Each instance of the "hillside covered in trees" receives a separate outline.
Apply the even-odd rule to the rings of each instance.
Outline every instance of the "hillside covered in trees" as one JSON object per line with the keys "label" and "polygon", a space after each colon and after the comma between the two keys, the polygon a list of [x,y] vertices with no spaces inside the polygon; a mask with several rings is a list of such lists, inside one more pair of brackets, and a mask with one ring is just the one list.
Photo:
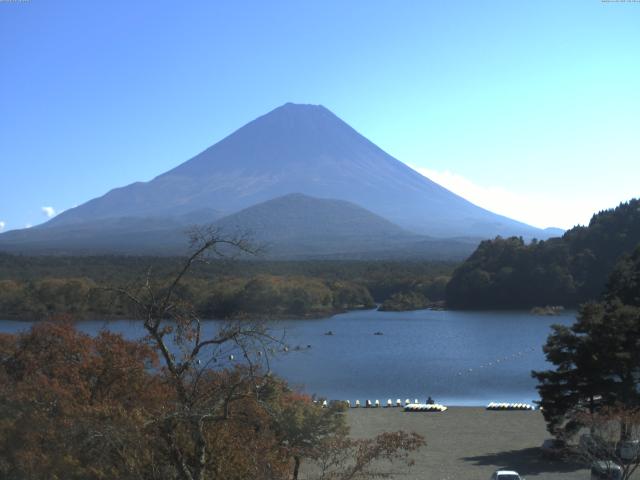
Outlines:
{"label": "hillside covered in trees", "polygon": [[[323,261],[278,262],[217,260],[196,265],[181,287],[185,295],[203,318],[265,317],[270,318],[324,316],[351,309],[372,308],[395,295],[412,295],[432,301],[443,301],[446,284],[455,265],[451,263],[406,262]],[[71,315],[75,318],[133,318],[133,307],[108,288],[143,284],[147,277],[157,286],[163,286],[179,267],[182,258],[172,258],[112,256],[80,257],[35,257],[0,255],[0,319],[17,319],[36,320],[62,314]]]}
{"label": "hillside covered in trees", "polygon": [[640,242],[640,200],[634,199],[615,208],[597,213],[592,218],[588,226],[578,226],[566,232],[562,237],[526,244],[522,238],[512,237],[483,241],[472,255],[456,269],[446,289],[446,300],[448,307],[465,309],[528,308],[543,305],[561,305],[572,307],[591,299],[599,298],[603,291],[608,276],[622,256],[631,252]]}

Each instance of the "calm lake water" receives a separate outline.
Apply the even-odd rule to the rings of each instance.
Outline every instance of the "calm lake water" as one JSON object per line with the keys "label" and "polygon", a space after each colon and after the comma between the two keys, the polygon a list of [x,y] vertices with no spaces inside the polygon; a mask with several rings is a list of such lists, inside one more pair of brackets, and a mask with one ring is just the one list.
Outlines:
{"label": "calm lake water", "polygon": [[[287,343],[292,347],[289,353],[278,356],[271,361],[272,369],[291,383],[310,393],[332,399],[354,400],[378,399],[385,404],[387,398],[409,398],[424,401],[430,394],[437,402],[449,405],[484,405],[491,401],[510,402],[531,402],[538,397],[530,371],[549,368],[541,349],[554,323],[568,325],[574,322],[576,312],[567,312],[555,317],[536,316],[525,312],[463,312],[445,311],[381,312],[371,310],[350,312],[323,319],[278,321],[272,325],[275,332],[285,332]],[[93,334],[104,328],[123,333],[126,338],[138,338],[144,334],[140,323],[122,320],[106,323],[102,321],[87,321],[77,324],[81,330]],[[29,328],[29,322],[0,321],[0,331],[13,332]],[[211,321],[208,326],[214,329],[217,322]],[[300,351],[293,349],[298,345],[302,347]],[[324,335],[331,330],[334,335]]]}

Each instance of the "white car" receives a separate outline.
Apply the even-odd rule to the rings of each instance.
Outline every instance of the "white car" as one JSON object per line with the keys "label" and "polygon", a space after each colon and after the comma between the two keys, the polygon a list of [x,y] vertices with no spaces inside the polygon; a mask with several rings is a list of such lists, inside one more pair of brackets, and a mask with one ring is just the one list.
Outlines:
{"label": "white car", "polygon": [[622,477],[622,468],[618,465],[611,461],[599,461],[592,464],[591,471],[591,480],[620,480]]}
{"label": "white car", "polygon": [[491,480],[524,480],[517,472],[509,470],[498,470],[491,475]]}

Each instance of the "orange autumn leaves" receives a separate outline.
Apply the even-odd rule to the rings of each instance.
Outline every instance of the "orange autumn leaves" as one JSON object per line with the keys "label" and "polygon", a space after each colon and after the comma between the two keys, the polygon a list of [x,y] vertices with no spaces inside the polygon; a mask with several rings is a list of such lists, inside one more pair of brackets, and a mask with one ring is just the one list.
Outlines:
{"label": "orange autumn leaves", "polygon": [[[301,465],[324,463],[332,466],[323,473],[325,479],[362,478],[375,460],[408,460],[407,454],[424,444],[423,438],[399,432],[369,440],[350,441],[341,406],[337,404],[325,409],[312,402],[309,397],[289,390],[284,382],[270,375],[249,375],[246,365],[224,370],[202,372],[197,383],[186,382],[193,390],[187,407],[179,400],[169,374],[146,342],[127,341],[119,335],[105,331],[93,337],[77,331],[71,322],[60,320],[35,325],[31,330],[17,335],[0,335],[0,479],[169,479],[186,477],[179,469],[180,462],[190,465],[200,461],[190,453],[198,451],[188,412],[210,412],[201,428],[206,446],[205,478],[231,480],[258,479],[288,479],[296,476]],[[183,455],[178,463],[169,445],[175,446]]]}
{"label": "orange autumn leaves", "polygon": [[[117,334],[102,332],[94,337],[78,332],[69,322],[38,323],[31,331],[18,335],[0,335],[0,477],[37,479],[138,478],[176,478],[176,471],[159,432],[177,408],[175,394],[158,364],[154,351],[144,343],[127,341]],[[219,478],[259,478],[260,469],[269,478],[277,478],[287,470],[288,459],[279,457],[277,440],[270,431],[270,418],[249,395],[233,405],[231,415],[223,421],[213,422],[206,431],[211,453],[209,462]],[[213,400],[212,395],[224,396],[225,385],[235,385],[236,392],[242,389],[242,375],[232,372],[211,372],[200,401]],[[185,451],[189,451],[189,432],[177,423],[172,425],[172,435]]]}
{"label": "orange autumn leaves", "polygon": [[67,322],[37,324],[25,334],[0,336],[0,471],[5,478],[99,478],[135,468],[141,459],[125,458],[144,456],[141,448],[135,446],[146,419],[161,407],[156,399],[169,393],[158,377],[149,374],[147,366],[155,362],[154,352],[145,345],[126,341],[119,336],[105,331],[93,338],[77,331]]}

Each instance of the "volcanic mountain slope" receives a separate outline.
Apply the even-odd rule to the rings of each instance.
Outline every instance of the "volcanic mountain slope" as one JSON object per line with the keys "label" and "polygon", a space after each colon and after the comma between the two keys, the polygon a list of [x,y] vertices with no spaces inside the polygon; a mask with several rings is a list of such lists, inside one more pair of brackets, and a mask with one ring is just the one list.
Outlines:
{"label": "volcanic mountain slope", "polygon": [[248,208],[219,220],[216,224],[224,233],[247,235],[264,248],[265,253],[270,257],[303,258],[355,258],[408,258],[423,257],[446,259],[467,257],[478,243],[477,239],[450,239],[444,244],[438,240],[415,234],[403,229],[383,218],[348,201],[315,198],[300,194],[289,194]]}
{"label": "volcanic mountain slope", "polygon": [[270,199],[297,192],[316,197],[350,201],[410,231],[435,237],[487,237],[515,235],[543,238],[548,236],[544,231],[493,213],[478,207],[431,181],[389,155],[322,106],[286,104],[248,124],[188,161],[148,182],[140,182],[112,190],[105,195],[61,214],[45,224],[51,227],[118,217],[158,217],[169,218],[206,208],[214,209],[226,215]]}
{"label": "volcanic mountain slope", "polygon": [[[478,239],[436,240],[409,232],[383,218],[349,202],[339,200],[319,199],[300,194],[288,194],[247,208],[211,223],[225,237],[243,237],[260,250],[259,258],[360,258],[364,259],[395,258],[462,259],[469,255],[477,245]],[[76,254],[123,253],[153,255],[172,255],[185,253],[188,248],[188,218],[182,217],[168,223],[152,217],[127,217],[8,232],[0,238],[0,249],[15,253]]]}

